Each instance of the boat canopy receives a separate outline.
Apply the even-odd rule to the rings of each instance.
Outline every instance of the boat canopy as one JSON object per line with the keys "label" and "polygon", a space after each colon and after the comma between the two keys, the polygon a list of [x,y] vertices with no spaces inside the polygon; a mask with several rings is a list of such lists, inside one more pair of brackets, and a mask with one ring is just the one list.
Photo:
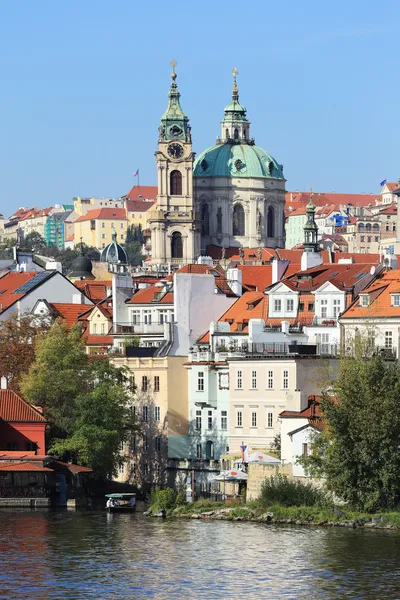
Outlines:
{"label": "boat canopy", "polygon": [[136,497],[136,493],[112,493],[110,494],[106,494],[105,496],[106,498],[119,499],[126,499],[134,497]]}

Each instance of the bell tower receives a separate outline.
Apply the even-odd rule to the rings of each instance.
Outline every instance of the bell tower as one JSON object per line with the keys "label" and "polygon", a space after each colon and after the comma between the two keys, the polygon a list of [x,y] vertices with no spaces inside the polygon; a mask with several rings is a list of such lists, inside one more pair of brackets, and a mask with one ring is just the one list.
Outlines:
{"label": "bell tower", "polygon": [[200,241],[201,223],[200,216],[196,214],[195,209],[193,189],[193,166],[195,154],[192,149],[191,129],[188,118],[184,113],[180,105],[180,94],[177,87],[175,67],[177,63],[174,59],[170,64],[172,68],[170,90],[168,94],[168,106],[161,119],[159,128],[158,149],[155,154],[158,174],[158,192],[156,205],[150,214],[149,225],[151,230],[152,264],[164,264],[170,262],[178,264],[185,264],[194,262],[200,254]]}

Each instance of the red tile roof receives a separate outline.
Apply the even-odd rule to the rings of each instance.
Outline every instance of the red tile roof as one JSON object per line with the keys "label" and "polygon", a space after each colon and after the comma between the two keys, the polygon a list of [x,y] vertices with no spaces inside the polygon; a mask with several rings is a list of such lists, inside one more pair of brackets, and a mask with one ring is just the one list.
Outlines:
{"label": "red tile roof", "polygon": [[127,220],[126,210],[121,208],[97,208],[99,209],[94,209],[87,212],[86,215],[81,216],[74,222],[76,223],[86,221],[99,219],[106,220]]}
{"label": "red tile roof", "polygon": [[131,189],[125,196],[130,200],[140,200],[139,196],[146,198],[144,199],[149,199],[156,200],[158,192],[158,186],[138,186],[134,185]]}
{"label": "red tile roof", "polygon": [[80,280],[75,280],[74,285],[79,289],[91,300],[96,304],[103,300],[108,296],[112,283],[111,281],[93,280],[95,281]]}
{"label": "red tile roof", "polygon": [[382,186],[384,187],[386,186],[392,192],[398,188],[399,187],[399,183],[393,182],[386,182],[385,186]]}
{"label": "red tile roof", "polygon": [[256,291],[263,291],[267,286],[271,285],[272,281],[272,266],[268,264],[269,265],[239,265],[238,267],[242,274],[242,284],[248,288],[250,288]]}
{"label": "red tile roof", "polygon": [[39,411],[11,390],[0,390],[0,419],[6,422],[27,422],[44,423],[47,421]]}
{"label": "red tile roof", "polygon": [[[316,206],[333,205],[336,207],[343,205],[351,204],[355,206],[359,206],[366,207],[370,205],[375,207],[381,200],[380,194],[345,194],[337,193],[315,192],[313,194],[313,201]],[[310,192],[287,192],[285,196],[286,206],[287,207],[291,206],[295,208],[300,208],[299,204],[306,204],[309,202]]]}
{"label": "red tile roof", "polygon": [[229,297],[234,296],[233,292],[228,284],[225,272],[219,265],[214,266],[194,264],[187,264],[181,268],[176,271],[176,274],[182,273],[205,274],[210,274],[214,275],[215,285],[221,292]]}
{"label": "red tile roof", "polygon": [[143,213],[147,211],[154,206],[155,201],[135,200],[127,200],[126,203],[126,210],[129,212],[133,212],[137,213],[138,212]]}
{"label": "red tile roof", "polygon": [[[164,288],[160,286],[153,286],[146,288],[137,290],[127,304],[145,304],[153,302],[156,295],[165,292]],[[160,303],[167,304],[173,304],[174,300],[173,293],[172,291],[165,293],[159,301]]]}
{"label": "red tile roof", "polygon": [[53,469],[48,469],[50,468],[40,466],[33,463],[27,462],[16,462],[12,463],[0,464],[0,471],[13,472],[13,471],[24,472],[54,472]]}
{"label": "red tile roof", "polygon": [[15,291],[23,285],[35,277],[39,273],[35,272],[8,272],[0,278],[0,313],[4,311],[18,300],[22,298],[25,294],[21,293],[16,294]]}
{"label": "red tile roof", "polygon": [[400,293],[400,270],[390,270],[385,272],[379,277],[368,287],[363,290],[361,294],[369,294],[370,300],[369,306],[360,306],[360,298],[356,298],[352,304],[342,314],[341,319],[352,318],[356,318],[371,319],[372,322],[374,318],[400,317],[400,306],[392,306],[392,294],[396,293]]}
{"label": "red tile roof", "polygon": [[113,344],[113,337],[110,335],[100,335],[88,334],[85,338],[85,344],[87,345],[104,346],[108,346]]}
{"label": "red tile roof", "polygon": [[63,303],[50,303],[50,305],[54,310],[56,318],[57,317],[64,319],[68,328],[69,329],[77,323],[79,316],[88,311],[93,309],[93,306],[85,304]]}
{"label": "red tile roof", "polygon": [[325,264],[306,270],[282,279],[281,282],[293,290],[305,292],[310,292],[316,290],[323,284],[327,282],[332,282],[339,290],[351,290],[361,279],[369,274],[371,269],[371,263],[366,264]]}
{"label": "red tile roof", "polygon": [[76,473],[87,473],[92,472],[94,471],[90,468],[86,467],[69,463],[58,461],[53,461],[52,464],[66,466],[71,472]]}
{"label": "red tile roof", "polygon": [[380,210],[378,214],[380,215],[384,214],[389,215],[397,215],[398,210],[397,209],[397,205],[393,204],[389,204]]}

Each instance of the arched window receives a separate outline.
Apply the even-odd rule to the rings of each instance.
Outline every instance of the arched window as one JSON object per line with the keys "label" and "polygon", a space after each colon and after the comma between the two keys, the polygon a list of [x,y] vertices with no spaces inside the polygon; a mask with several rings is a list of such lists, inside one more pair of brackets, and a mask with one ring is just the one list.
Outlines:
{"label": "arched window", "polygon": [[233,215],[233,235],[240,236],[245,236],[245,221],[244,210],[241,204],[236,204],[234,208]]}
{"label": "arched window", "polygon": [[369,232],[370,230],[371,232],[371,223],[367,223],[365,226],[365,230]]}
{"label": "arched window", "polygon": [[176,170],[175,170],[171,172],[170,177],[170,193],[173,197],[174,196],[182,195],[182,176],[180,172]]}
{"label": "arched window", "polygon": [[363,232],[364,230],[364,225],[363,223],[359,223],[358,226],[358,231]]}
{"label": "arched window", "polygon": [[379,225],[378,223],[374,223],[373,225],[373,229],[374,231],[378,231],[379,229]]}
{"label": "arched window", "polygon": [[172,233],[171,246],[171,257],[174,258],[183,258],[183,246],[182,237],[181,233],[177,232]]}
{"label": "arched window", "polygon": [[239,136],[239,133],[237,128],[235,128],[234,133],[234,139],[237,140],[238,140]]}
{"label": "arched window", "polygon": [[230,129],[226,128],[225,133],[226,139],[229,139],[230,135],[229,137],[229,130]]}
{"label": "arched window", "polygon": [[203,204],[202,209],[202,235],[209,235],[209,211],[208,204]]}
{"label": "arched window", "polygon": [[207,460],[211,460],[214,459],[214,446],[213,442],[209,440],[206,444],[206,458]]}
{"label": "arched window", "polygon": [[247,135],[246,129],[243,129],[243,137],[246,141],[246,137]]}
{"label": "arched window", "polygon": [[271,205],[268,209],[267,218],[267,237],[274,237],[275,235],[275,226],[274,209]]}
{"label": "arched window", "polygon": [[221,234],[222,232],[222,209],[220,206],[217,211],[217,233]]}

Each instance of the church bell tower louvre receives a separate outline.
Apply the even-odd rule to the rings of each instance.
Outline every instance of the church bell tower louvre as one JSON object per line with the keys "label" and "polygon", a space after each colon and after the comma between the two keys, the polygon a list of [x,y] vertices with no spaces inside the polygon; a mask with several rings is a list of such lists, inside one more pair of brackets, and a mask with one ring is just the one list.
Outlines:
{"label": "church bell tower louvre", "polygon": [[180,104],[180,95],[176,81],[177,76],[175,71],[176,61],[172,60],[171,86],[168,95],[168,104],[159,126],[158,148],[155,154],[158,174],[158,192],[156,204],[149,219],[149,225],[151,230],[152,264],[164,264],[170,262],[178,264],[194,263],[200,254],[201,217],[195,211],[193,188],[193,168],[195,155],[192,149],[191,129],[188,118],[184,113]]}

